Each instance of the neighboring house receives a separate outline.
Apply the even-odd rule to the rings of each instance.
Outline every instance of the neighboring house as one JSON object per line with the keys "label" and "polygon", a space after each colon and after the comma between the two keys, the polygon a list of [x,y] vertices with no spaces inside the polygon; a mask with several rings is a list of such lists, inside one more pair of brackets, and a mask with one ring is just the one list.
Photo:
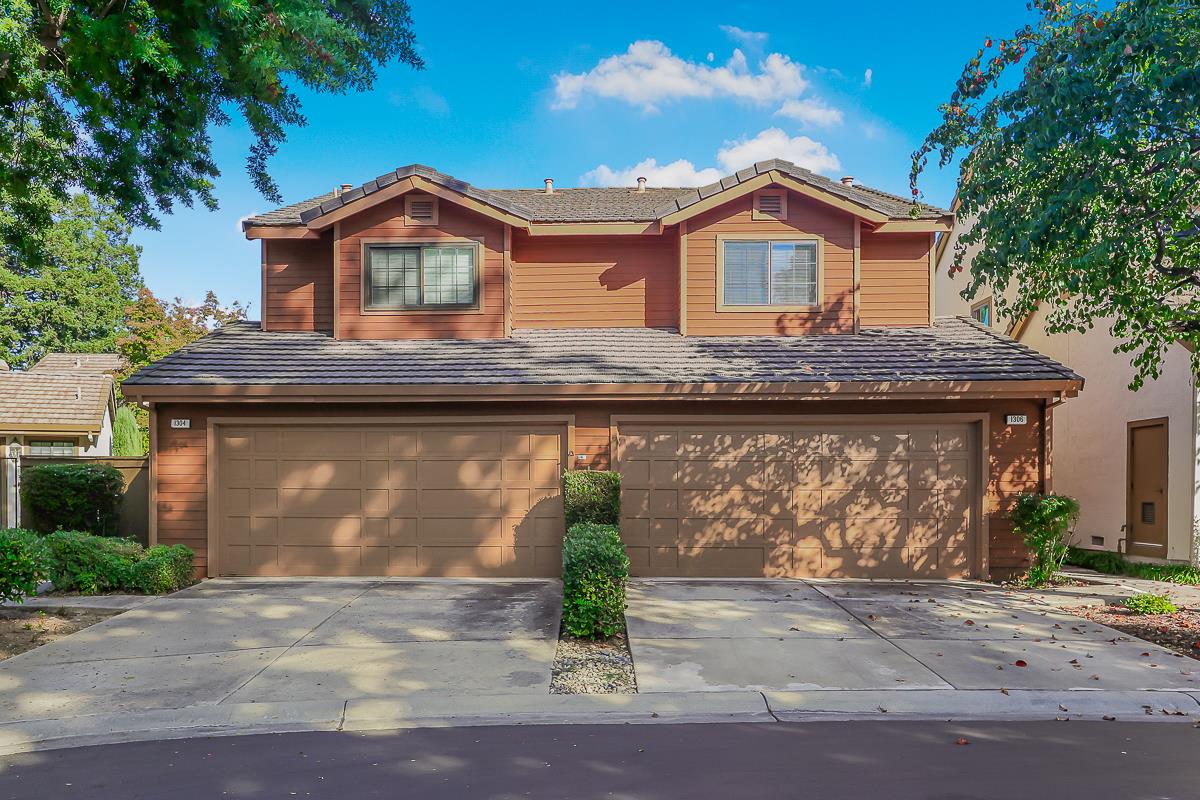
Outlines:
{"label": "neighboring house", "polygon": [[1196,531],[1200,530],[1200,451],[1197,446],[1197,391],[1189,354],[1180,344],[1168,348],[1159,379],[1150,380],[1136,393],[1128,388],[1135,374],[1128,355],[1113,352],[1119,342],[1103,323],[1086,333],[1048,334],[1045,329],[1046,307],[1018,321],[995,319],[993,295],[984,290],[970,303],[960,296],[969,275],[972,250],[965,254],[963,273],[949,275],[957,237],[971,225],[968,221],[938,243],[936,298],[939,310],[971,316],[992,329],[1002,331],[1041,353],[1069,364],[1087,380],[1087,391],[1054,414],[1052,490],[1078,498],[1082,512],[1073,541],[1085,548],[1117,550],[1135,557],[1172,561],[1194,561],[1197,557]]}
{"label": "neighboring house", "polygon": [[113,423],[116,407],[113,373],[119,363],[119,357],[113,354],[87,354],[53,353],[47,355],[27,371],[0,370],[0,442],[8,454],[13,443],[20,445],[22,454],[33,456],[110,456],[112,451]]}
{"label": "neighboring house", "polygon": [[484,190],[419,165],[245,220],[246,235],[262,242],[262,321],[232,324],[138,372],[122,385],[125,396],[149,405],[152,422],[152,542],[187,544],[208,575],[558,575],[563,531],[562,470],[612,468],[622,475],[622,532],[635,575],[963,577],[1010,572],[1026,557],[1002,512],[1014,494],[1043,487],[1049,407],[1078,392],[1082,380],[1061,364],[960,319],[934,319],[932,276],[934,237],[951,225],[947,212],[897,197],[772,159],[700,189],[628,188]]}

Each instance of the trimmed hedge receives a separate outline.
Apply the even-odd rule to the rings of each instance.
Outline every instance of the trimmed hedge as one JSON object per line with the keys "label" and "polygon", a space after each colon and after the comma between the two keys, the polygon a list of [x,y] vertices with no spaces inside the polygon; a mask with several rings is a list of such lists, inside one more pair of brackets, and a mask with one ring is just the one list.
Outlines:
{"label": "trimmed hedge", "polygon": [[567,530],[579,523],[591,523],[605,525],[619,525],[620,509],[620,474],[613,471],[580,470],[564,472],[564,511]]}
{"label": "trimmed hedge", "polygon": [[1090,569],[1106,574],[1121,575],[1150,580],[1155,580],[1184,585],[1200,585],[1200,571],[1197,567],[1185,564],[1157,564],[1127,561],[1121,554],[1111,551],[1102,551],[1071,547],[1068,552],[1065,563]]}
{"label": "trimmed hedge", "polygon": [[133,564],[130,574],[130,587],[147,594],[157,594],[171,592],[188,585],[192,582],[194,554],[189,548],[181,544],[171,546],[157,545],[146,550],[144,557]]}
{"label": "trimmed hedge", "polygon": [[21,603],[25,597],[35,595],[39,583],[48,579],[50,563],[45,543],[36,532],[23,529],[2,529],[0,533],[0,600]]}
{"label": "trimmed hedge", "polygon": [[165,546],[161,545],[146,549],[132,539],[103,537],[77,531],[57,531],[45,537],[50,559],[50,578],[57,590],[94,594],[111,591],[132,591],[155,594],[173,591],[192,583],[192,551],[184,545]]}
{"label": "trimmed hedge", "polygon": [[42,533],[64,530],[86,531],[98,534],[110,534],[116,531],[119,505],[125,482],[121,472],[110,464],[51,464],[29,467],[23,470],[21,477],[21,494],[24,507],[30,515],[30,523],[35,530]]}
{"label": "trimmed hedge", "polygon": [[579,638],[605,638],[624,630],[625,585],[629,574],[629,562],[616,525],[577,523],[568,530],[563,546],[563,625],[568,632]]}

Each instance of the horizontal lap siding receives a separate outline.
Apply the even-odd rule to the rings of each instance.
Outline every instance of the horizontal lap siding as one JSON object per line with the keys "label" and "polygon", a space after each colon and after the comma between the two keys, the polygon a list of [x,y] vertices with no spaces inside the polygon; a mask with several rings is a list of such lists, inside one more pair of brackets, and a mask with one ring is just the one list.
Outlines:
{"label": "horizontal lap siding", "polygon": [[928,233],[908,234],[871,234],[864,229],[861,239],[861,268],[860,319],[863,326],[928,326],[930,319],[930,269],[929,254],[933,239]]}
{"label": "horizontal lap siding", "polygon": [[611,237],[533,237],[515,230],[512,243],[514,329],[585,327],[675,327],[678,323],[678,239],[673,230],[661,236]]}
{"label": "horizontal lap siding", "polygon": [[[854,220],[851,216],[789,191],[787,220],[753,220],[751,212],[752,196],[744,196],[705,213],[689,221],[687,239],[687,331],[689,335],[760,335],[853,332],[853,270]],[[822,264],[824,288],[823,309],[819,311],[779,312],[717,311],[716,260],[718,234],[794,233],[802,239],[805,234],[824,237],[824,260]]]}
{"label": "horizontal lap siding", "polygon": [[[338,298],[338,337],[346,339],[496,338],[504,336],[504,224],[439,199],[439,224],[435,226],[405,226],[403,217],[404,203],[402,196],[340,222]],[[364,240],[427,240],[449,238],[482,240],[482,307],[480,312],[382,313],[363,313],[361,306],[362,284],[361,253]]]}
{"label": "horizontal lap siding", "polygon": [[[561,401],[556,403],[414,404],[301,404],[160,404],[157,409],[156,509],[158,542],[166,544],[183,543],[197,552],[197,566],[202,572],[207,565],[207,424],[209,416],[249,418],[314,417],[349,420],[359,417],[392,417],[442,415],[575,415],[573,465],[604,470],[611,467],[611,415],[754,414],[766,423],[771,415],[834,414],[930,414],[933,422],[946,413],[988,412],[990,429],[988,477],[985,506],[989,519],[991,569],[996,574],[1008,574],[1026,565],[1025,550],[1006,517],[1017,494],[1043,488],[1041,403],[1033,400],[886,402],[836,401],[690,401],[662,400],[615,403]],[[1030,423],[1022,426],[1004,426],[1005,414],[1026,414]],[[170,428],[170,418],[190,418],[192,428],[184,430]]]}
{"label": "horizontal lap siding", "polygon": [[333,328],[333,233],[327,233],[318,240],[263,239],[264,257],[263,319],[266,330],[281,331],[310,331],[331,332]]}

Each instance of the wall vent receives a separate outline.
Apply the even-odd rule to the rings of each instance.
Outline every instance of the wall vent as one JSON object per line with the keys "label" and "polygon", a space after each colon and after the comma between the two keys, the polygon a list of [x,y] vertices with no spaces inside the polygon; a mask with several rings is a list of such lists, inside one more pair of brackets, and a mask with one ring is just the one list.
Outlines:
{"label": "wall vent", "polygon": [[787,196],[785,191],[761,191],[754,195],[752,211],[752,219],[773,219],[784,220],[787,216]]}
{"label": "wall vent", "polygon": [[437,198],[427,195],[405,195],[405,216],[407,225],[436,225],[438,221],[438,205]]}

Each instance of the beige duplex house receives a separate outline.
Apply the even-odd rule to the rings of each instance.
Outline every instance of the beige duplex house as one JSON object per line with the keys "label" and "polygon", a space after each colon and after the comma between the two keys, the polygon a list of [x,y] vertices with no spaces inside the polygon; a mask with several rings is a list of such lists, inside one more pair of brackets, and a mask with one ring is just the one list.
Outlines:
{"label": "beige duplex house", "polygon": [[969,302],[960,296],[968,281],[974,252],[968,251],[961,274],[949,274],[958,238],[972,222],[959,220],[951,232],[941,238],[936,249],[935,293],[938,312],[973,317],[978,324],[1003,333],[1071,368],[1086,380],[1086,389],[1070,403],[1055,409],[1050,434],[1053,444],[1052,489],[1079,499],[1082,511],[1073,540],[1080,547],[1120,551],[1136,559],[1193,563],[1200,559],[1200,444],[1198,440],[1198,394],[1189,354],[1182,345],[1172,346],[1166,354],[1159,379],[1149,381],[1137,392],[1128,389],[1134,374],[1127,354],[1113,352],[1119,343],[1102,324],[1086,333],[1048,334],[1045,329],[1046,308],[1020,320],[996,319],[994,298],[985,289]]}

